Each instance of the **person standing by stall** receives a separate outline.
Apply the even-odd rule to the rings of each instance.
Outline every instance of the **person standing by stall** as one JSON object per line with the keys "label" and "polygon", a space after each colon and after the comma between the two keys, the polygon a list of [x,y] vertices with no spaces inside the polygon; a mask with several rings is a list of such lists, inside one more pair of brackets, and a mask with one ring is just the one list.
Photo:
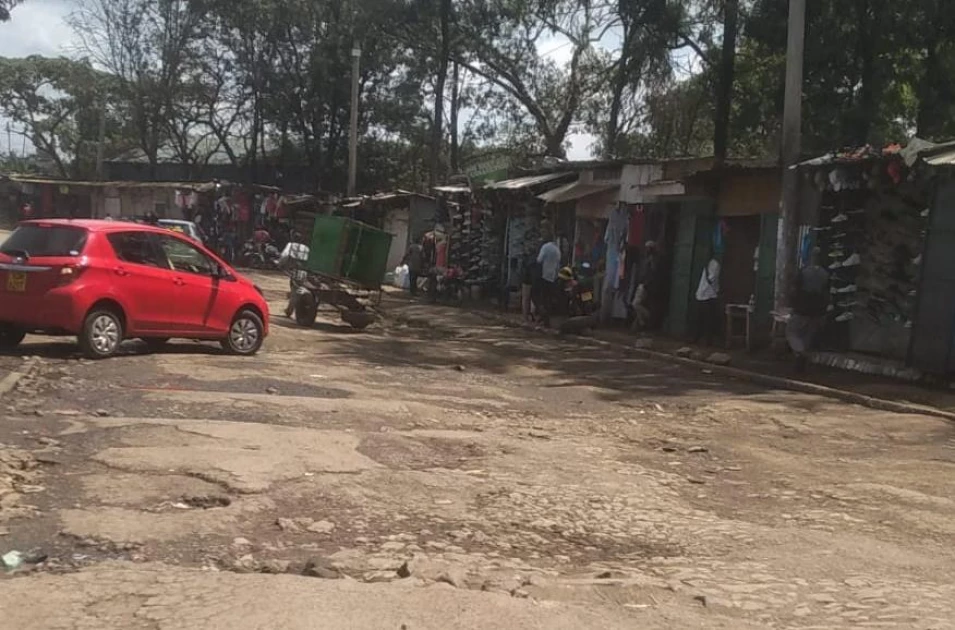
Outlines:
{"label": "person standing by stall", "polygon": [[719,306],[721,265],[717,258],[713,255],[703,270],[695,297],[698,305],[698,311],[699,321],[697,333],[697,341],[702,340],[704,344],[708,346],[712,345],[720,326],[720,311]]}
{"label": "person standing by stall", "polygon": [[555,307],[558,290],[557,279],[561,261],[561,251],[556,239],[548,235],[538,254],[537,262],[540,266],[539,288],[535,302],[540,319],[545,326],[550,326],[550,317]]}
{"label": "person standing by stall", "polygon": [[795,368],[798,373],[805,372],[808,362],[808,353],[812,348],[818,334],[825,322],[830,300],[830,274],[819,264],[820,252],[817,247],[811,254],[811,263],[797,272],[793,287],[793,292],[791,297],[792,311],[786,329],[787,340],[795,356]]}
{"label": "person standing by stall", "polygon": [[421,276],[424,265],[424,251],[423,246],[419,243],[412,243],[408,248],[401,264],[408,265],[409,292],[412,296],[416,296],[418,292],[418,281]]}

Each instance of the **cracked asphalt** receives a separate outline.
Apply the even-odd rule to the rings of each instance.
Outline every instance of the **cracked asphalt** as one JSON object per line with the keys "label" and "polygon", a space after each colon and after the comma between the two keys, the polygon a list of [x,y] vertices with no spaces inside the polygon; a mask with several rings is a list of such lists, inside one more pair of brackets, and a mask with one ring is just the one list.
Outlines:
{"label": "cracked asphalt", "polygon": [[[534,628],[955,628],[955,509],[950,475],[955,465],[955,427],[942,420],[874,411],[818,397],[764,389],[610,349],[578,345],[497,326],[455,309],[386,301],[387,318],[358,335],[326,312],[312,331],[277,318],[264,352],[251,360],[225,356],[214,346],[181,341],[153,356],[131,341],[121,357],[102,362],[81,361],[68,341],[31,338],[22,353],[41,357],[34,371],[0,402],[0,553],[18,549],[31,560],[0,578],[0,609],[5,626],[21,628]],[[283,279],[260,277],[277,313],[281,310]],[[0,357],[0,365],[22,363],[21,357]]]}

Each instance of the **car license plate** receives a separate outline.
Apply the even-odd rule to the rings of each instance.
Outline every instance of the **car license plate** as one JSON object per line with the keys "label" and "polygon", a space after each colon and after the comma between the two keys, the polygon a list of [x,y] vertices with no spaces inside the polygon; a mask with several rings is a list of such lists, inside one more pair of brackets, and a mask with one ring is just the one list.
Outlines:
{"label": "car license plate", "polygon": [[588,302],[593,300],[593,293],[591,292],[585,292],[581,294],[581,300],[585,302]]}
{"label": "car license plate", "polygon": [[8,292],[19,292],[21,293],[26,291],[27,279],[27,274],[23,272],[9,272],[7,277],[6,288]]}

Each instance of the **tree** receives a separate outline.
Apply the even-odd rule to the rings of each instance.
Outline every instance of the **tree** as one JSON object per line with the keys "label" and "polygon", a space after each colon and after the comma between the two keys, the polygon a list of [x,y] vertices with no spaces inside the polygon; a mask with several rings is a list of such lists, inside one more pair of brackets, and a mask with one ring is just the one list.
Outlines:
{"label": "tree", "polygon": [[[5,117],[14,123],[13,128],[26,137],[41,154],[53,162],[58,175],[62,177],[83,177],[91,174],[94,150],[97,141],[100,116],[104,115],[102,95],[110,93],[111,85],[110,78],[94,70],[88,63],[61,58],[48,58],[33,56],[21,59],[0,58],[0,110]],[[116,129],[111,121],[110,130]]]}
{"label": "tree", "polygon": [[21,4],[22,4],[23,0],[0,0],[0,22],[5,22],[10,20],[12,9]]}
{"label": "tree", "polygon": [[[584,102],[606,81],[598,70],[594,46],[612,26],[611,12],[606,3],[574,0],[542,0],[535,2],[520,0],[462,0],[458,6],[456,23],[461,37],[460,45],[453,52],[454,60],[474,74],[481,77],[500,90],[532,120],[541,139],[542,148],[547,154],[561,157],[565,155],[564,141]],[[538,47],[546,36],[563,38],[571,49],[570,59],[564,67],[539,54]]]}
{"label": "tree", "polygon": [[82,49],[96,66],[112,74],[117,80],[119,99],[127,110],[141,148],[155,172],[160,147],[165,144],[170,123],[175,117],[176,104],[183,91],[183,74],[200,34],[199,27],[204,16],[200,3],[187,0],[81,0],[78,11],[71,16],[72,24],[80,39]]}

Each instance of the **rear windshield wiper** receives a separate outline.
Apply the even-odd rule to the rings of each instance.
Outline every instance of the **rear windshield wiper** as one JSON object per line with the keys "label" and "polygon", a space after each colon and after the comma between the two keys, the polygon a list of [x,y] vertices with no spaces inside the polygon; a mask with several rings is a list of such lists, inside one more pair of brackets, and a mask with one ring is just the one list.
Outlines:
{"label": "rear windshield wiper", "polygon": [[25,261],[29,260],[30,256],[29,252],[25,249],[21,250],[17,249],[0,249],[4,253],[11,256],[24,259]]}

